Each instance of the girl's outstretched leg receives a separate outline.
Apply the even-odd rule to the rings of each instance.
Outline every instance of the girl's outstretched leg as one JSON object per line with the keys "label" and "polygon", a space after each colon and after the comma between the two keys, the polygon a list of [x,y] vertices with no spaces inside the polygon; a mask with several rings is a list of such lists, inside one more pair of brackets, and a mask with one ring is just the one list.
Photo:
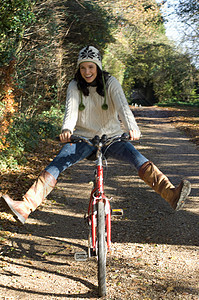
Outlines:
{"label": "girl's outstretched leg", "polygon": [[176,188],[169,180],[152,162],[148,161],[141,166],[138,172],[140,178],[156,192],[161,195],[161,197],[169,203],[174,210],[179,210],[184,204],[191,190],[191,186],[190,182],[186,180],[182,180],[178,186]]}
{"label": "girl's outstretched leg", "polygon": [[44,170],[41,174],[24,196],[22,201],[15,201],[11,199],[8,195],[5,195],[1,196],[1,205],[7,210],[11,213],[12,213],[15,218],[23,224],[24,224],[28,217],[30,213],[36,210],[36,209],[53,189],[55,186],[57,181],[49,172],[45,171]]}

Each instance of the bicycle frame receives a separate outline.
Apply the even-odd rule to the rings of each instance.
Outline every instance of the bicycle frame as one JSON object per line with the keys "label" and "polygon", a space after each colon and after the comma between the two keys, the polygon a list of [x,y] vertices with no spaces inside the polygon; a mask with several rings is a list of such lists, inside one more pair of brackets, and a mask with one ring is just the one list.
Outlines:
{"label": "bicycle frame", "polygon": [[[103,158],[102,147],[104,146],[109,147],[113,143],[117,141],[128,141],[128,135],[124,134],[122,135],[109,138],[105,135],[103,135],[100,140],[99,136],[96,136],[91,140],[85,137],[77,136],[71,136],[71,142],[73,143],[84,142],[91,146],[95,146],[97,150],[96,156],[96,160],[95,177],[93,188],[90,195],[90,199],[88,209],[88,216],[86,217],[89,228],[88,256],[85,251],[75,253],[75,261],[85,261],[89,257],[93,256],[97,256],[98,264],[98,280],[99,296],[106,296],[106,257],[107,251],[111,251],[111,214],[120,216],[123,215],[123,210],[119,209],[114,209],[111,213],[110,200],[105,195],[104,191],[103,172]],[[118,214],[113,214],[114,210]]]}
{"label": "bicycle frame", "polygon": [[90,227],[91,225],[91,230],[92,242],[90,246],[95,254],[97,247],[96,243],[97,239],[97,203],[99,202],[103,202],[105,206],[105,218],[106,234],[107,250],[110,251],[111,245],[111,212],[109,199],[105,196],[104,192],[103,177],[103,167],[102,156],[101,147],[100,145],[97,154],[96,166],[95,175],[95,179],[93,188],[91,192],[89,205],[88,210],[88,222]]}
{"label": "bicycle frame", "polygon": [[[124,214],[122,209],[115,209],[111,211],[110,203],[110,199],[106,197],[104,192],[103,177],[103,159],[102,146],[109,146],[113,143],[119,141],[129,141],[129,135],[125,133],[118,136],[114,136],[108,139],[106,135],[103,135],[100,140],[99,136],[96,136],[91,140],[85,137],[72,135],[71,140],[72,143],[85,142],[91,146],[95,146],[97,150],[96,157],[95,179],[93,188],[91,192],[89,204],[88,209],[88,216],[86,217],[89,228],[89,235],[88,256],[97,256],[98,247],[97,242],[97,229],[98,225],[97,222],[98,218],[97,215],[97,211],[98,203],[104,203],[105,230],[106,244],[106,248],[109,252],[111,248],[111,214],[116,216],[120,216]],[[86,259],[85,253],[83,254],[77,252],[76,256],[76,260],[81,261]],[[55,139],[59,140],[59,136]]]}

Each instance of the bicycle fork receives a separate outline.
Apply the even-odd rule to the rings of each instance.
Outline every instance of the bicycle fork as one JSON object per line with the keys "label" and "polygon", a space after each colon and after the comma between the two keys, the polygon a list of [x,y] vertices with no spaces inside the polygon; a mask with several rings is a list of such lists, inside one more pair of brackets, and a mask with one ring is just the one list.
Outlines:
{"label": "bicycle fork", "polygon": [[110,202],[108,198],[104,195],[103,174],[102,154],[100,153],[97,161],[96,170],[95,182],[96,184],[91,194],[90,203],[89,205],[88,216],[90,215],[90,209],[91,211],[91,221],[92,243],[92,247],[94,252],[96,252],[97,244],[96,246],[97,236],[97,208],[98,202],[102,202],[104,203],[105,219],[105,230],[106,238],[107,250],[110,251],[111,243],[111,215]]}
{"label": "bicycle fork", "polygon": [[97,255],[97,207],[98,202],[103,202],[104,204],[105,216],[105,230],[106,240],[107,250],[110,251],[111,245],[111,212],[109,199],[103,195],[103,196],[98,197],[100,196],[95,197],[94,195],[92,199],[91,198],[91,203],[92,207],[91,208],[91,213],[89,217],[88,215],[89,234],[90,238],[89,245],[91,256],[93,255]]}
{"label": "bicycle fork", "polygon": [[75,253],[75,260],[78,261],[85,261],[89,258],[95,256],[97,256],[97,246],[98,248],[97,241],[97,206],[99,201],[103,202],[105,206],[105,229],[106,241],[107,251],[110,251],[111,247],[111,212],[109,199],[104,196],[105,197],[94,196],[95,190],[96,189],[94,189],[91,194],[91,195],[88,212],[88,216],[86,217],[85,218],[87,222],[89,234],[88,235],[88,254],[84,251]]}

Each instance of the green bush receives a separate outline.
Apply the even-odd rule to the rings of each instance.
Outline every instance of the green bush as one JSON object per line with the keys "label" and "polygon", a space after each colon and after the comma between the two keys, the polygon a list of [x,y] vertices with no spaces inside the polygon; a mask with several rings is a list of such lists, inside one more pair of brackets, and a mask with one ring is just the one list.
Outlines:
{"label": "green bush", "polygon": [[49,111],[44,112],[38,116],[33,118],[28,118],[24,115],[16,116],[13,123],[9,130],[9,133],[6,138],[9,144],[8,148],[0,153],[0,169],[13,168],[17,168],[18,164],[26,164],[26,157],[24,154],[31,152],[38,146],[41,139],[53,138],[60,133],[61,126],[63,117],[62,108],[54,107]]}

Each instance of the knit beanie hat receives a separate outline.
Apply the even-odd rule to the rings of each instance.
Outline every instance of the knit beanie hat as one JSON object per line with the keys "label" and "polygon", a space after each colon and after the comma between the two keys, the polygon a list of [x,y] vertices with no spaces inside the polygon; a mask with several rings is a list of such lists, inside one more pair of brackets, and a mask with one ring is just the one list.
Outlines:
{"label": "knit beanie hat", "polygon": [[77,68],[83,62],[92,62],[99,66],[99,67],[102,71],[102,61],[101,56],[99,50],[92,46],[88,46],[86,47],[85,47],[81,50],[80,50],[77,63]]}

